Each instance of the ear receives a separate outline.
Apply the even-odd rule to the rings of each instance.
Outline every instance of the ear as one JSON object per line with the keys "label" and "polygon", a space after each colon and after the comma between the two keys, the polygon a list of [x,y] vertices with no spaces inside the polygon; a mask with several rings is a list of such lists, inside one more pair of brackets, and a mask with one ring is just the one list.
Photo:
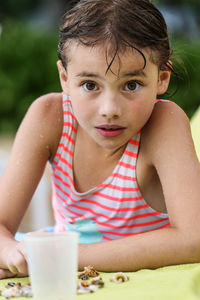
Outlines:
{"label": "ear", "polygon": [[58,60],[57,62],[57,66],[59,74],[60,81],[62,88],[63,91],[67,94],[68,94],[67,79],[67,73],[63,65],[61,60]]}
{"label": "ear", "polygon": [[157,95],[159,95],[163,94],[167,91],[169,84],[171,75],[171,71],[167,69],[165,70],[161,70],[159,71],[158,86]]}

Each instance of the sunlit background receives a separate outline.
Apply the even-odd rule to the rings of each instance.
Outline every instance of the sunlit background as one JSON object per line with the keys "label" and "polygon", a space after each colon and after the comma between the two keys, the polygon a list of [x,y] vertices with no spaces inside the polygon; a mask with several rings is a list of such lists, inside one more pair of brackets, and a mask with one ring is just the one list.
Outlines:
{"label": "sunlit background", "polygon": [[[59,91],[61,90],[56,66],[59,20],[64,11],[77,1],[63,0],[0,0],[0,176],[5,167],[14,136],[21,121],[31,103],[39,96],[46,93]],[[168,25],[173,52],[172,60],[180,75],[180,82],[172,78],[170,86],[169,94],[173,94],[178,86],[178,90],[171,99],[180,105],[184,110],[190,119],[200,104],[200,13],[200,0],[155,0],[154,2],[162,12]],[[38,210],[45,211],[49,210],[50,189],[46,183],[46,177],[44,177],[34,198],[40,199],[40,208],[38,208],[38,203],[35,199],[31,205],[35,206],[27,216],[27,225],[21,230],[32,230],[37,229],[42,226],[51,225],[53,219],[46,214],[38,214]],[[32,226],[28,226],[32,219]],[[165,95],[166,99],[170,95]],[[41,198],[46,200],[41,202]]]}

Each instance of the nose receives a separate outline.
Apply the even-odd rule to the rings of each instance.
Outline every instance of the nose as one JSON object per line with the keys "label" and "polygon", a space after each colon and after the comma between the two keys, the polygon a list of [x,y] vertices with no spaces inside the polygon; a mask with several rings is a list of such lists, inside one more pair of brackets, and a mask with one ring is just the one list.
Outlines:
{"label": "nose", "polygon": [[100,99],[99,100],[99,113],[102,117],[110,119],[116,119],[120,117],[122,112],[122,108],[120,102],[119,96],[118,96],[115,94],[109,94],[107,93],[101,96],[103,97]]}

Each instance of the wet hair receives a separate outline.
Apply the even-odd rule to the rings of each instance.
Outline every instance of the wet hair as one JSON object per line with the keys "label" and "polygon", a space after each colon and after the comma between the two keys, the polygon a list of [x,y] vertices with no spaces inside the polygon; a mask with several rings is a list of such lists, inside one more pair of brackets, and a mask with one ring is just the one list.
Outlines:
{"label": "wet hair", "polygon": [[151,50],[150,58],[160,69],[165,68],[173,69],[170,63],[171,52],[167,27],[164,19],[160,11],[148,0],[82,0],[74,1],[75,5],[65,13],[61,20],[60,33],[60,39],[58,47],[58,56],[66,69],[69,58],[66,54],[68,46],[72,40],[87,46],[105,45],[109,46],[106,51],[106,59],[112,45],[112,57],[110,61],[107,60],[109,70],[115,58],[121,51],[125,50],[129,47],[139,52],[142,56],[144,60],[144,68],[146,64],[146,59],[141,49],[147,48]]}

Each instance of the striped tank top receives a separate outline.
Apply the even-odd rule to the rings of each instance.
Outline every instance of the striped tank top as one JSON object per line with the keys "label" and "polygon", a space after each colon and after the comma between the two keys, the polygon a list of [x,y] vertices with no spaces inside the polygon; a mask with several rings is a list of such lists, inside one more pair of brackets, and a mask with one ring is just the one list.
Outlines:
{"label": "striped tank top", "polygon": [[63,109],[64,121],[62,134],[56,154],[52,162],[52,200],[55,222],[55,232],[70,231],[77,231],[79,234],[79,239],[80,243],[94,243],[103,241],[116,239],[149,231],[169,226],[169,220],[167,214],[156,211],[150,207],[144,199],[139,189],[136,176],[136,166],[138,151],[140,140],[140,132],[130,139],[121,157],[111,175],[101,184],[93,188],[86,192],[81,193],[77,192],[74,186],[72,162],[77,129],[77,122],[72,110],[71,101],[63,94]]}

